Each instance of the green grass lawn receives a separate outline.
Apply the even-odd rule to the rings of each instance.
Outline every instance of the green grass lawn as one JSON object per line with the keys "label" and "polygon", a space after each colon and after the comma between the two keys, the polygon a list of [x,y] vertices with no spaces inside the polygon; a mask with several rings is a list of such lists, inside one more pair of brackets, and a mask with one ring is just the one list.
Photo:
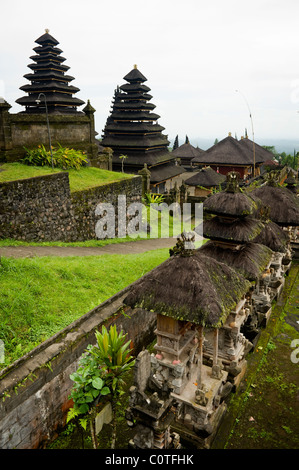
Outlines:
{"label": "green grass lawn", "polygon": [[[133,177],[131,175],[124,173],[110,171],[92,167],[83,167],[79,170],[73,170],[75,169],[68,170],[71,192],[79,191],[125,179]],[[63,170],[56,168],[32,166],[25,165],[18,162],[11,163],[5,163],[0,166],[0,182],[12,181],[20,179],[24,179],[39,176],[61,172]]]}
{"label": "green grass lawn", "polygon": [[161,249],[136,255],[108,255],[84,257],[71,257],[67,258],[51,257],[16,259],[2,257],[0,264],[0,339],[4,342],[5,354],[5,363],[0,365],[4,367],[25,354],[36,346],[116,293],[168,258],[169,254],[168,249]]}

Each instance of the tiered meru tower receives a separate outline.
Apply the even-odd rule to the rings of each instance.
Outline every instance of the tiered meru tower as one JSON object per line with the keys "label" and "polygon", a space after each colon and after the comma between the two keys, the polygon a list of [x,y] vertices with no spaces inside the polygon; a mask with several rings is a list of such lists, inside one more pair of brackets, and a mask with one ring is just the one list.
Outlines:
{"label": "tiered meru tower", "polygon": [[152,96],[148,93],[151,89],[143,84],[147,79],[137,68],[136,64],[133,69],[124,78],[128,83],[118,87],[115,91],[111,113],[107,120],[103,135],[102,145],[113,149],[113,169],[118,170],[122,167],[120,156],[124,154],[127,158],[124,161],[125,171],[134,173],[143,168],[146,163],[151,172],[151,167],[168,163],[174,164],[175,159],[168,150],[169,141],[166,136],[161,133],[165,129],[156,122],[161,117],[152,112],[156,106],[150,102]]}
{"label": "tiered meru tower", "polygon": [[[77,113],[77,107],[83,105],[85,102],[72,96],[80,90],[76,87],[69,84],[75,78],[65,74],[70,68],[62,63],[67,59],[61,56],[62,50],[55,46],[60,43],[49,34],[49,30],[46,30],[44,34],[35,41],[39,45],[33,49],[37,53],[29,58],[35,62],[27,66],[34,72],[23,76],[32,83],[19,88],[29,94],[16,100],[17,103],[25,107],[25,113],[45,113],[45,95],[49,114],[62,114]],[[40,104],[36,101],[41,93],[45,94],[40,99]]]}

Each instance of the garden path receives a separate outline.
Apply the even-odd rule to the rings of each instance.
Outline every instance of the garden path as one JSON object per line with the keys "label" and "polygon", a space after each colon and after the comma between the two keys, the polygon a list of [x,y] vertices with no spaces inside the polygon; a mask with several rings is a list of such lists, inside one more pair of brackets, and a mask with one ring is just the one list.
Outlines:
{"label": "garden path", "polygon": [[18,258],[40,256],[97,256],[107,254],[133,254],[142,253],[147,251],[173,247],[176,243],[176,238],[169,238],[148,239],[129,242],[111,244],[100,247],[88,247],[42,246],[6,246],[0,247],[0,256]]}

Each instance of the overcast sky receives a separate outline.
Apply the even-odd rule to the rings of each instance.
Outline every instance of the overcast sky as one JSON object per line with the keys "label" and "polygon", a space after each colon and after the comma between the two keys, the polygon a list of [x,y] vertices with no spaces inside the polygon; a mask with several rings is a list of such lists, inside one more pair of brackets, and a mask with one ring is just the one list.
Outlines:
{"label": "overcast sky", "polygon": [[223,139],[230,132],[240,138],[246,130],[252,139],[252,128],[256,142],[263,143],[263,139],[299,139],[299,1],[295,0],[183,0],[84,0],[53,0],[46,2],[34,0],[1,0],[0,59],[0,93],[12,106],[11,113],[24,110],[14,101],[25,94],[18,88],[29,82],[22,76],[30,71],[27,65],[33,61],[29,57],[34,54],[35,41],[48,28],[52,36],[57,39],[70,69],[67,73],[76,78],[71,84],[81,89],[76,96],[86,102],[88,98],[95,109],[96,131],[101,134],[110,111],[114,88],[125,83],[123,77],[137,64],[139,70],[147,77],[156,113],[161,116],[159,121],[171,141],[178,134],[181,145],[187,133],[192,144],[201,147],[201,139]]}

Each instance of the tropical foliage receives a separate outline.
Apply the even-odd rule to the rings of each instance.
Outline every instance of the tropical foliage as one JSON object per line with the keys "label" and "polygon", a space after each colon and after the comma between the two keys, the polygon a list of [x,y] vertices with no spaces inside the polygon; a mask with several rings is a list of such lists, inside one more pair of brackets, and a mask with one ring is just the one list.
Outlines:
{"label": "tropical foliage", "polygon": [[150,206],[150,204],[159,204],[163,202],[164,200],[164,196],[159,194],[147,193],[146,193],[144,198],[143,199],[144,204]]}
{"label": "tropical foliage", "polygon": [[24,163],[28,165],[43,166],[51,166],[53,161],[53,167],[61,168],[65,170],[70,169],[75,169],[77,170],[87,163],[87,159],[85,153],[80,150],[71,149],[66,147],[62,147],[59,143],[57,147],[52,147],[52,156],[50,150],[46,150],[45,145],[40,145],[36,148],[30,149],[25,148],[26,154],[22,161]]}
{"label": "tropical foliage", "polygon": [[101,333],[96,330],[95,334],[97,342],[96,346],[89,345],[85,353],[82,357],[80,361],[79,367],[75,373],[70,376],[74,383],[70,396],[73,400],[74,406],[68,411],[67,422],[76,417],[85,430],[89,421],[91,435],[94,448],[98,448],[98,444],[95,427],[95,418],[98,411],[101,400],[105,395],[110,400],[112,409],[112,439],[111,448],[115,448],[116,438],[116,411],[119,404],[119,397],[123,394],[124,378],[124,374],[130,370],[135,362],[130,354],[130,341],[126,341],[126,335],[122,331],[118,333],[115,325],[110,327],[109,333],[103,325]]}

